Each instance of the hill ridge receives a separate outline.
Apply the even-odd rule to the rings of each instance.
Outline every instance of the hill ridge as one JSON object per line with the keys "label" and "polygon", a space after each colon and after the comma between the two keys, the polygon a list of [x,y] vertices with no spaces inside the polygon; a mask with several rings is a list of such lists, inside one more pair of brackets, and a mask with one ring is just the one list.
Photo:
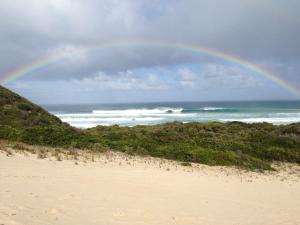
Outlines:
{"label": "hill ridge", "polygon": [[0,104],[1,108],[0,113],[0,125],[6,125],[16,127],[36,127],[45,126],[62,125],[62,121],[57,117],[51,114],[38,105],[33,103],[27,99],[19,95],[0,85]]}

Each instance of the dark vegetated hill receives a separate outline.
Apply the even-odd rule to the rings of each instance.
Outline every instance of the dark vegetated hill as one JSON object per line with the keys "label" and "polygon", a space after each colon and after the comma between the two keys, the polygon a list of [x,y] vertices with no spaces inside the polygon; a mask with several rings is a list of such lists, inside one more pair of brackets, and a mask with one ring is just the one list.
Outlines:
{"label": "dark vegetated hill", "polygon": [[300,164],[300,123],[295,124],[278,126],[266,123],[247,124],[239,122],[221,123],[216,122],[204,123],[172,123],[150,126],[123,127],[115,126],[100,126],[85,130],[76,129],[62,122],[58,118],[20,96],[0,86],[0,138],[32,144],[66,147],[84,148],[96,151],[104,151],[108,149],[125,152],[129,154],[147,155],[187,162],[203,163],[210,165],[229,165],[249,169],[270,170],[272,161],[290,162]]}
{"label": "dark vegetated hill", "polygon": [[1,86],[0,87],[0,138],[2,138],[17,141],[21,141],[32,144],[45,144],[54,146],[70,145],[74,139],[78,139],[83,134],[80,131],[63,122],[55,116],[49,113],[44,109],[13,92]]}
{"label": "dark vegetated hill", "polygon": [[56,117],[50,114],[39,106],[32,103],[26,99],[11,91],[1,86],[0,87],[0,104],[1,108],[0,113],[0,125],[6,125],[16,127],[32,127],[45,126],[62,125],[62,122]]}

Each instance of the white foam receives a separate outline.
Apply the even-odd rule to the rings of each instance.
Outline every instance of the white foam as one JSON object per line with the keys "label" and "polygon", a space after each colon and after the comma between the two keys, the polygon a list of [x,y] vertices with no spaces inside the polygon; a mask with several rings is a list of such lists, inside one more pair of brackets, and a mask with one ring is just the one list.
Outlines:
{"label": "white foam", "polygon": [[266,113],[262,112],[250,113],[232,113],[220,112],[220,111],[229,108],[213,107],[204,107],[198,110],[200,111],[189,111],[185,112],[182,108],[160,107],[150,109],[144,108],[139,109],[109,110],[93,110],[92,112],[82,113],[62,113],[56,114],[61,120],[70,124],[73,126],[81,128],[87,128],[94,127],[98,125],[103,125],[105,126],[117,124],[123,126],[146,125],[177,121],[186,122],[199,121],[197,122],[214,121],[220,121],[224,122],[233,121],[238,121],[248,123],[266,122],[276,124],[288,124],[298,122],[300,122],[300,113],[295,111],[291,112],[278,112]]}
{"label": "white foam", "polygon": [[138,115],[145,115],[156,114],[175,113],[181,112],[184,109],[180,108],[176,108],[160,107],[162,108],[146,109],[147,108],[141,109],[134,109],[116,110],[93,110],[93,114],[102,115],[121,115],[125,116],[125,115],[129,116]]}
{"label": "white foam", "polygon": [[300,117],[300,113],[274,113],[274,115],[280,116],[291,117]]}
{"label": "white foam", "polygon": [[206,107],[202,108],[202,110],[207,111],[212,111],[223,110],[226,108],[216,107]]}
{"label": "white foam", "polygon": [[114,117],[110,118],[111,117],[107,118],[71,118],[65,119],[67,118],[61,119],[65,122],[93,122],[106,121],[119,122],[123,122],[140,121],[154,121],[161,120],[164,118],[156,117],[140,117],[136,118],[132,117],[133,118],[125,117]]}

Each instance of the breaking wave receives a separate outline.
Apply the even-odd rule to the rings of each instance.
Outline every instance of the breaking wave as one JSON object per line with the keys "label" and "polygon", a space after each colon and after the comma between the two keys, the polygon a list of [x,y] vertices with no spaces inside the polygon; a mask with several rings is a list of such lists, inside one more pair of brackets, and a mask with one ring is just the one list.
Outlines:
{"label": "breaking wave", "polygon": [[77,112],[73,110],[72,112],[62,111],[54,113],[57,116],[63,121],[68,123],[75,127],[84,128],[94,127],[98,125],[108,126],[116,124],[122,126],[151,125],[177,121],[185,123],[188,122],[198,122],[217,121],[221,122],[238,121],[250,123],[266,122],[276,124],[288,124],[298,122],[300,122],[300,109],[291,111],[287,110],[275,111],[273,109],[267,110],[262,110],[254,108],[215,107],[211,106],[204,106],[200,107],[154,107],[115,109],[97,109],[96,107],[84,112],[79,107]]}

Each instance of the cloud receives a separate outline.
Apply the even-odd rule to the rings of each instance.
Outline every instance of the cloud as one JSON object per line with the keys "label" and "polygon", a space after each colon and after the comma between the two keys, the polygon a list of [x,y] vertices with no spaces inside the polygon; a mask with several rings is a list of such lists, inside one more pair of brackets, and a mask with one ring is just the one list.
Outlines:
{"label": "cloud", "polygon": [[[293,0],[281,1],[239,0],[220,1],[214,0],[159,1],[123,0],[105,0],[101,1],[89,0],[84,1],[58,0],[47,0],[43,1],[31,0],[24,1],[8,0],[2,0],[0,4],[0,11],[1,15],[0,26],[1,35],[0,40],[1,59],[0,68],[2,73],[41,57],[48,52],[62,46],[87,46],[93,44],[107,44],[121,40],[157,40],[174,41],[210,47],[229,52],[254,61],[267,59],[282,60],[291,60],[298,59],[300,55],[300,50],[298,46],[298,38],[300,34],[300,16],[297,9],[300,9],[300,2]],[[123,47],[121,48],[111,48],[107,51],[100,51],[88,54],[89,68],[100,70],[118,71],[154,65],[166,65],[199,60],[198,56],[194,56],[183,51],[175,51],[171,49],[160,49]],[[97,70],[91,71],[86,70],[81,76],[91,75]],[[52,80],[60,77],[53,76]],[[215,61],[211,57],[208,61]],[[117,57],[121,51],[121,57]]]}
{"label": "cloud", "polygon": [[180,66],[176,69],[159,67],[150,71],[146,70],[130,70],[114,74],[110,74],[100,71],[95,74],[81,79],[61,80],[50,80],[46,82],[38,80],[17,81],[9,84],[8,87],[36,102],[44,104],[49,103],[53,104],[62,103],[105,103],[159,101],[200,101],[233,100],[280,99],[292,98],[290,94],[280,87],[261,77],[257,77],[247,71],[234,66],[225,66],[221,64],[211,64],[203,67],[200,74],[195,67],[186,65]]}
{"label": "cloud", "polygon": [[73,80],[73,82],[81,86],[95,89],[103,91],[110,90],[122,91],[133,90],[164,90],[168,89],[168,85],[164,83],[157,75],[151,74],[145,75],[141,75],[137,74],[132,71],[124,71],[126,72],[119,73],[115,75],[109,75],[103,72],[98,72],[94,77],[90,77],[79,80]]}
{"label": "cloud", "polygon": [[[0,78],[9,72],[40,59],[47,54],[59,51],[65,51],[67,55],[61,60],[50,64],[23,77],[20,81],[27,82],[36,81],[47,90],[49,82],[74,83],[91,86],[96,89],[97,85],[107,90],[121,90],[125,91],[136,90],[165,90],[175,87],[183,90],[191,88],[204,90],[212,90],[216,87],[220,88],[225,92],[229,86],[232,89],[252,88],[250,92],[260,87],[260,80],[255,77],[252,72],[246,71],[232,64],[210,56],[193,53],[185,50],[163,46],[156,47],[150,46],[132,46],[128,45],[112,46],[112,43],[139,40],[174,42],[208,47],[232,54],[259,65],[273,72],[283,79],[296,84],[300,83],[300,47],[299,43],[300,29],[300,1],[296,0],[277,1],[267,0],[230,0],[226,1],[212,0],[155,0],[151,1],[137,0],[104,0],[100,1],[92,0],[28,0],[24,1],[10,0],[1,0],[0,5]],[[183,66],[179,71],[168,72],[170,77],[166,78],[163,74],[156,71],[152,73],[153,68],[163,68],[178,67],[187,64],[200,64],[198,71]],[[150,70],[145,76],[135,73],[140,69]],[[74,86],[68,86],[71,93]],[[102,48],[96,46],[107,46]]]}
{"label": "cloud", "polygon": [[252,88],[260,86],[263,84],[261,78],[257,78],[253,72],[250,72],[236,66],[225,66],[221,64],[209,64],[204,67],[202,74],[203,76],[203,81],[209,82],[211,86],[212,85],[216,88],[221,87],[229,89],[236,88],[247,88],[252,87]]}
{"label": "cloud", "polygon": [[186,68],[182,68],[178,70],[178,73],[177,71],[179,81],[182,86],[188,86],[193,87],[198,78],[196,74],[192,71]]}
{"label": "cloud", "polygon": [[255,73],[244,69],[240,67],[232,65],[214,64],[207,64],[202,67],[200,72],[184,67],[179,68],[176,72],[177,76],[177,80],[178,84],[184,88],[208,89],[217,88],[225,90],[239,89],[246,88],[256,88],[260,86],[264,85],[262,77],[257,77]]}

